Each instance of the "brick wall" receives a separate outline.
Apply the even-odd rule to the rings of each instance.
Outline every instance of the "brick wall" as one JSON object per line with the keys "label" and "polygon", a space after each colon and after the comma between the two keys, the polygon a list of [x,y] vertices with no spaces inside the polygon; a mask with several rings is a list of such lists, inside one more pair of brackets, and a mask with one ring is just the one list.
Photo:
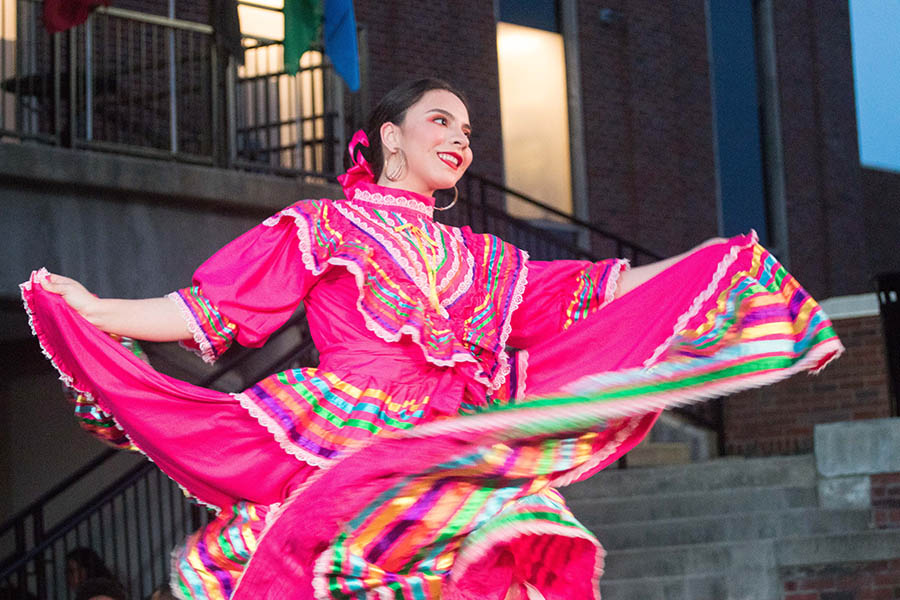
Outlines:
{"label": "brick wall", "polygon": [[834,327],[846,347],[846,353],[818,375],[797,375],[777,384],[730,396],[724,400],[725,442],[727,453],[750,456],[812,452],[813,446],[813,426],[819,423],[890,417],[884,340],[880,315],[834,320]]}
{"label": "brick wall", "polygon": [[867,244],[870,256],[868,271],[872,275],[889,272],[900,272],[900,254],[897,250],[897,233],[900,228],[900,173],[870,168],[862,168],[862,186],[864,201],[864,216],[866,227]]}
{"label": "brick wall", "polygon": [[[717,232],[715,173],[712,130],[712,116],[704,2],[699,0],[675,3],[661,3],[650,0],[586,0],[579,3],[581,76],[591,220],[597,225],[667,256],[682,251]],[[603,9],[613,9],[622,17],[608,24],[600,17]]]}
{"label": "brick wall", "polygon": [[[862,201],[853,81],[848,2],[817,2],[813,0],[786,0],[775,3],[774,15],[782,133],[784,148],[786,194],[788,203],[791,271],[816,298],[871,292],[870,272],[861,267],[861,258],[867,255],[864,222],[858,211]],[[852,252],[846,245],[852,239]]]}
{"label": "brick wall", "polygon": [[834,564],[792,569],[781,574],[784,585],[783,600],[891,600],[900,598],[900,560]]}
{"label": "brick wall", "polygon": [[445,79],[457,86],[467,95],[470,106],[470,117],[473,128],[472,146],[475,156],[471,171],[502,182],[503,170],[502,140],[500,124],[499,86],[495,20],[493,3],[480,0],[437,0],[426,5],[416,0],[400,0],[389,2],[378,0],[355,0],[356,21],[367,31],[369,64],[369,109],[394,86],[409,79],[432,76]]}
{"label": "brick wall", "polygon": [[871,476],[871,496],[873,525],[879,529],[900,528],[900,473],[882,473]]}

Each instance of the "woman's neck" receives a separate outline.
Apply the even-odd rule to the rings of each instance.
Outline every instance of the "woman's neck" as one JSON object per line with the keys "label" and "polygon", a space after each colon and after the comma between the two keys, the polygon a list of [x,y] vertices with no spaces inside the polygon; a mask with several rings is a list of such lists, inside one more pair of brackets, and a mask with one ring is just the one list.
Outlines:
{"label": "woman's neck", "polygon": [[382,173],[375,185],[411,192],[422,196],[433,197],[435,190],[429,190],[419,189],[423,186],[417,186],[410,182],[404,179],[393,181],[389,180],[386,175]]}

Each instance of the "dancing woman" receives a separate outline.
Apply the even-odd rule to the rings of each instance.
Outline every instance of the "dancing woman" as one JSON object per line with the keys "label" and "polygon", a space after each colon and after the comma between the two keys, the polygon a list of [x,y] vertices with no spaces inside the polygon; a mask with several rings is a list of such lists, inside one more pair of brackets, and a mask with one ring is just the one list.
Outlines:
{"label": "dancing woman", "polygon": [[[345,199],[302,201],[291,205],[224,247],[197,270],[191,286],[154,300],[98,299],[72,279],[38,270],[22,288],[35,333],[99,432],[143,452],[191,495],[221,512],[207,527],[191,536],[173,556],[173,588],[182,598],[596,598],[604,553],[596,539],[571,515],[556,488],[586,478],[614,461],[642,440],[663,408],[778,380],[800,370],[817,370],[843,349],[820,308],[752,235],[710,240],[685,254],[635,269],[624,260],[531,262],[525,252],[493,236],[435,222],[434,190],[453,188],[472,161],[468,108],[463,95],[443,81],[428,79],[403,84],[386,95],[349,147],[354,166],[341,178]],[[303,302],[321,365],[273,374],[239,394],[224,394],[175,380],[152,370],[109,335],[156,341],[183,341],[211,363],[233,342],[259,347]]]}

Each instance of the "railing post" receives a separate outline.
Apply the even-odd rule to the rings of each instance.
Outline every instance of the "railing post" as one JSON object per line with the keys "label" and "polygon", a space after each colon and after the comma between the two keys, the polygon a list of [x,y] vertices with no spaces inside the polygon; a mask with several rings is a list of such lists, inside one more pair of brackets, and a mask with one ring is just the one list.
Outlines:
{"label": "railing post", "polygon": [[77,28],[72,28],[67,31],[68,41],[68,70],[69,74],[68,81],[68,136],[64,143],[68,147],[74,147],[77,131],[77,37]]}
{"label": "railing post", "polygon": [[230,168],[236,159],[237,154],[236,117],[236,73],[237,67],[233,57],[229,55],[225,72],[225,105],[226,127],[226,146],[227,164]]}
{"label": "railing post", "polygon": [[[38,598],[48,598],[45,566],[44,561],[39,559],[35,565],[35,571],[37,595]],[[44,541],[45,534],[44,525],[43,505],[36,508],[33,515],[34,545],[37,545]]]}
{"label": "railing post", "polygon": [[84,68],[85,84],[85,140],[90,141],[93,137],[93,87],[94,83],[93,68],[93,27],[94,17],[90,14],[84,25],[85,37],[84,50],[85,70]]}
{"label": "railing post", "polygon": [[210,142],[210,152],[215,165],[220,166],[223,164],[223,158],[221,154],[221,119],[220,106],[221,96],[219,88],[219,63],[217,50],[217,46],[213,37],[210,37],[208,41],[210,56],[209,74],[210,78],[210,96],[209,100],[211,113]]}
{"label": "railing post", "polygon": [[[62,134],[62,125],[61,106],[62,100],[61,81],[60,81],[62,73],[61,65],[62,57],[61,58],[60,37],[58,34],[51,34],[52,62],[52,88],[53,92],[52,127],[52,133],[58,145],[63,145]],[[20,82],[23,74],[19,74]]]}

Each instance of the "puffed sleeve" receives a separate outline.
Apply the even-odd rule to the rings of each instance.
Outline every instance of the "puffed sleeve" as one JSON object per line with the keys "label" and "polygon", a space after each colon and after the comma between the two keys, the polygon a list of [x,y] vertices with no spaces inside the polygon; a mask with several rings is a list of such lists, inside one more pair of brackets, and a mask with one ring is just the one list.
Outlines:
{"label": "puffed sleeve", "polygon": [[613,300],[618,280],[621,270],[629,268],[628,261],[623,259],[610,259],[597,262],[566,260],[546,261],[529,261],[528,266],[528,279],[522,303],[512,316],[510,334],[507,344],[515,348],[524,349],[536,344],[569,327],[575,322],[600,309]]}
{"label": "puffed sleeve", "polygon": [[207,362],[215,362],[235,340],[243,346],[257,347],[263,345],[270,335],[290,318],[328,263],[322,256],[304,257],[304,253],[316,253],[316,248],[309,247],[310,227],[315,227],[315,215],[295,205],[264,222],[226,245],[198,268],[193,277],[191,286],[172,292],[168,297],[178,304],[193,336],[193,340],[187,340],[182,344],[194,350]]}

